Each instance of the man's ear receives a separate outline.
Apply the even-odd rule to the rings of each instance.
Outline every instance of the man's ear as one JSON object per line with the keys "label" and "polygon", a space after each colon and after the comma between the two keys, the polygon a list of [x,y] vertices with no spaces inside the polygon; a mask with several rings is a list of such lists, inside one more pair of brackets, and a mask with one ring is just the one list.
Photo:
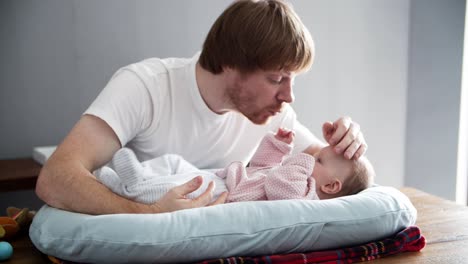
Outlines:
{"label": "man's ear", "polygon": [[342,187],[342,183],[340,180],[336,179],[335,179],[327,184],[320,186],[320,190],[324,193],[329,194],[331,195],[336,194],[341,191]]}

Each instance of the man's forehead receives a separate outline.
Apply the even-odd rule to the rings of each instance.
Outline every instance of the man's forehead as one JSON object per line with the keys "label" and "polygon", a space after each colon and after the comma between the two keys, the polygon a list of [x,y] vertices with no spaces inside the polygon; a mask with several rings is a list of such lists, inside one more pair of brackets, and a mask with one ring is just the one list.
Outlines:
{"label": "man's forehead", "polygon": [[267,74],[272,74],[285,76],[289,77],[293,77],[297,74],[295,72],[283,70],[265,70],[267,71],[262,71]]}

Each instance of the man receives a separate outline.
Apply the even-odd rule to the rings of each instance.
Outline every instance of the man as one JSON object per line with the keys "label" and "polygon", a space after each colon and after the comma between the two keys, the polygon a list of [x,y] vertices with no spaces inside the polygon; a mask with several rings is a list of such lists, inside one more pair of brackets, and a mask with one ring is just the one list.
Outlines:
{"label": "man", "polygon": [[[202,183],[202,178],[198,177],[173,189],[156,203],[148,205],[128,200],[113,193],[97,181],[91,172],[107,163],[119,148],[126,146],[134,150],[141,162],[168,153],[178,154],[199,168],[221,168],[233,161],[241,161],[247,164],[263,136],[269,131],[276,131],[280,126],[295,130],[296,136],[295,153],[308,148],[319,148],[326,146],[296,120],[296,115],[289,105],[294,99],[292,87],[295,76],[309,69],[313,59],[314,46],[310,34],[290,6],[282,1],[256,1],[248,0],[235,2],[223,12],[212,27],[206,39],[201,53],[190,59],[151,59],[130,65],[119,70],[77,123],[44,166],[38,179],[36,190],[38,196],[51,206],[67,210],[91,214],[134,213],[159,213],[210,205],[212,185],[201,195],[194,199],[187,199],[185,195],[197,189]],[[324,138],[336,151],[348,158],[359,158],[368,149],[358,125],[346,117],[333,122],[326,122],[323,127]],[[213,204],[224,203],[227,194],[223,194]]]}

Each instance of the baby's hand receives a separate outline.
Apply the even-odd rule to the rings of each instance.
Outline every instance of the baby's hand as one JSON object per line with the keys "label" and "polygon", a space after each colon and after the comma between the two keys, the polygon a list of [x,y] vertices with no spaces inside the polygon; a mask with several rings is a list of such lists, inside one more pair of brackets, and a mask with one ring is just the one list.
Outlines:
{"label": "baby's hand", "polygon": [[279,128],[275,136],[275,138],[279,140],[288,144],[290,144],[293,142],[295,135],[294,131],[287,129],[283,128]]}

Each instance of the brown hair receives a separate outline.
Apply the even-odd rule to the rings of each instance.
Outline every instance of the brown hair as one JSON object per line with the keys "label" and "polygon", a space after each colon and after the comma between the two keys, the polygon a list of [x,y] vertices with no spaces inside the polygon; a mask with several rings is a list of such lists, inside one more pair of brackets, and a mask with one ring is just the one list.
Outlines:
{"label": "brown hair", "polygon": [[308,71],[312,63],[314,50],[314,44],[309,32],[300,19],[289,4],[280,0],[238,0],[229,6],[217,19],[210,30],[205,40],[199,60],[201,66],[212,73],[217,74],[222,72],[224,67],[232,67],[244,73],[249,73],[258,69],[267,70],[284,70],[296,72]]}
{"label": "brown hair", "polygon": [[375,172],[370,162],[366,157],[362,156],[357,160],[353,160],[353,167],[350,175],[343,182],[341,191],[336,194],[337,197],[356,194],[369,187],[373,183],[375,175]]}

